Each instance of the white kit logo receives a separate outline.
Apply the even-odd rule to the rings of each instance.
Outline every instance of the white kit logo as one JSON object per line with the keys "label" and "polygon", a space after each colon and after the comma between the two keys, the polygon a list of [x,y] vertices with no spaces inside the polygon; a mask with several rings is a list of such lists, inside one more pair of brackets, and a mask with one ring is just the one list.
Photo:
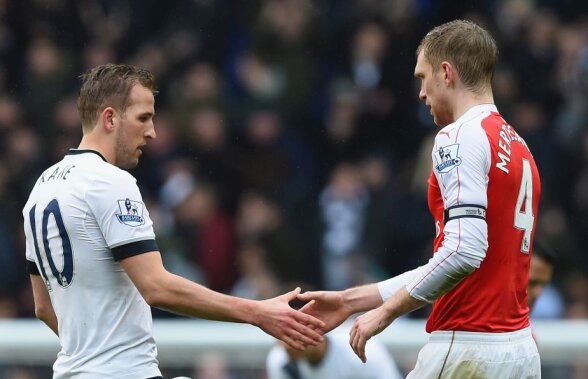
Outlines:
{"label": "white kit logo", "polygon": [[440,147],[435,155],[435,161],[436,163],[435,168],[438,172],[442,173],[446,173],[450,171],[457,166],[461,165],[461,160],[458,156],[459,143],[451,145]]}
{"label": "white kit logo", "polygon": [[142,225],[146,222],[143,217],[143,203],[141,202],[131,200],[127,198],[128,199],[122,200],[118,200],[118,204],[120,213],[117,213],[116,216],[119,222],[126,225],[134,227]]}

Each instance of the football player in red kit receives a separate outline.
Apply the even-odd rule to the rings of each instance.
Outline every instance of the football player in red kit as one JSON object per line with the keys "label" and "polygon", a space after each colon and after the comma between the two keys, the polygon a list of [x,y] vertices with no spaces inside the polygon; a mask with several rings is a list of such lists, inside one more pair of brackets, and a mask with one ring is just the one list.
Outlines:
{"label": "football player in red kit", "polygon": [[361,360],[366,361],[365,346],[368,339],[380,332],[398,317],[430,303],[434,305],[426,327],[431,339],[420,351],[417,363],[408,378],[540,378],[540,358],[529,327],[529,308],[527,302],[527,282],[540,194],[540,179],[534,159],[525,142],[499,113],[494,103],[491,84],[497,57],[497,48],[494,40],[486,30],[469,21],[457,20],[436,27],[423,38],[417,49],[417,61],[414,73],[421,83],[419,98],[429,107],[435,123],[442,128],[436,136],[432,154],[432,170],[429,180],[429,207],[435,221],[436,231],[433,256],[427,264],[382,282],[335,292],[322,291],[302,293],[299,298],[305,301],[313,300],[303,310],[325,321],[329,328],[334,327],[356,312],[369,311],[356,319],[350,334],[350,345]]}

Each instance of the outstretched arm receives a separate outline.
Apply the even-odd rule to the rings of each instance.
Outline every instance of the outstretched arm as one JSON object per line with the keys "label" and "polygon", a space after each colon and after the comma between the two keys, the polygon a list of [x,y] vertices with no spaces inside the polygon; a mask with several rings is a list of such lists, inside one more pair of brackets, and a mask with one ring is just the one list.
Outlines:
{"label": "outstretched arm", "polygon": [[309,302],[300,310],[323,321],[325,325],[324,329],[326,333],[338,326],[354,313],[369,310],[377,307],[382,304],[382,298],[376,284],[370,284],[352,288],[341,291],[312,291],[303,293],[297,296],[300,301]]}
{"label": "outstretched arm", "polygon": [[316,345],[324,339],[319,332],[324,326],[323,322],[309,315],[293,309],[287,304],[299,294],[300,289],[296,289],[283,295],[268,300],[256,301],[231,296],[216,292],[186,279],[168,272],[164,267],[159,252],[155,251],[123,259],[120,263],[149,305],[183,315],[213,320],[235,322],[244,322],[257,326],[267,333],[283,341],[293,348],[301,350],[308,345]]}

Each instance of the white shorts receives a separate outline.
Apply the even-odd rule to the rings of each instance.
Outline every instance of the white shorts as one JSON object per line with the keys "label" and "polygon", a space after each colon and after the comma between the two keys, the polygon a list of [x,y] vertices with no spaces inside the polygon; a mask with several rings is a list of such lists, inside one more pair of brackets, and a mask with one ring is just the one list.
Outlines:
{"label": "white shorts", "polygon": [[536,344],[532,336],[530,327],[515,332],[503,333],[489,333],[450,331],[439,331],[431,333],[428,343],[420,350],[415,368],[408,374],[407,379],[464,379],[468,378],[477,379],[537,379],[541,377],[540,359]]}

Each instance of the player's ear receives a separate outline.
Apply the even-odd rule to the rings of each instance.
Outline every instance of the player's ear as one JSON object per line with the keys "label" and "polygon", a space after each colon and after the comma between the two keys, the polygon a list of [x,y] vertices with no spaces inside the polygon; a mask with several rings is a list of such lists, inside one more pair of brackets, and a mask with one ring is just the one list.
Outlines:
{"label": "player's ear", "polygon": [[115,123],[116,113],[115,109],[111,107],[107,107],[101,112],[100,119],[100,123],[103,128],[107,131],[109,132],[113,131],[115,127]]}
{"label": "player's ear", "polygon": [[446,84],[450,85],[456,80],[457,76],[457,72],[455,71],[455,67],[449,62],[444,60],[441,64],[441,69],[443,74],[443,78]]}

